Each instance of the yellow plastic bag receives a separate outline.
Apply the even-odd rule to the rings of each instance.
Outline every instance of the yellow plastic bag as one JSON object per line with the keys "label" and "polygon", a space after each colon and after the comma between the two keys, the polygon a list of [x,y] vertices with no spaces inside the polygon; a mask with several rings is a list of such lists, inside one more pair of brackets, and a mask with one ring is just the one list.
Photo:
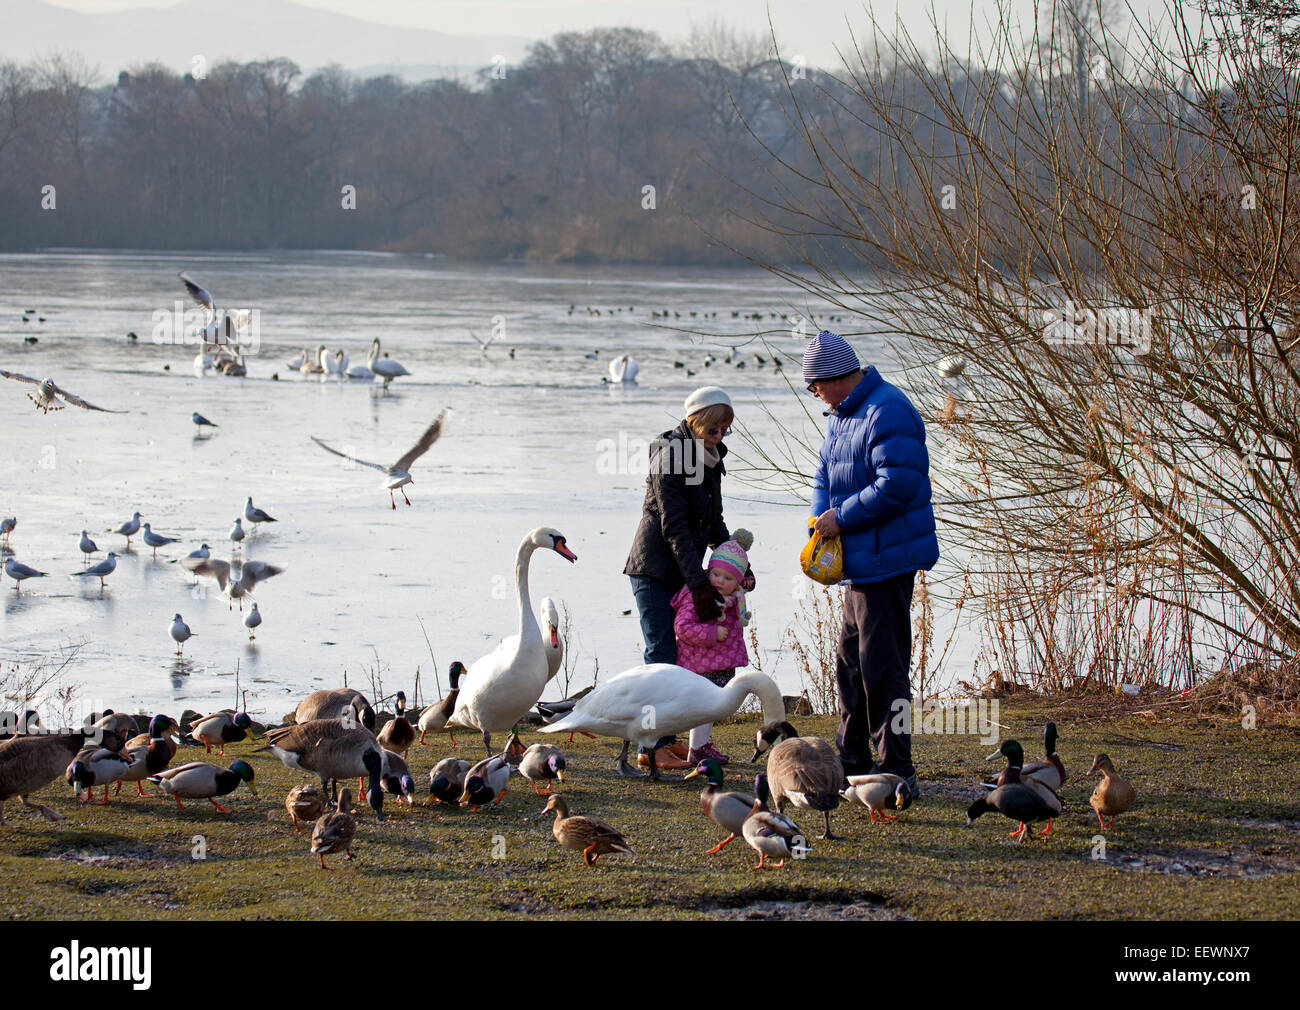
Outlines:
{"label": "yellow plastic bag", "polygon": [[[801,551],[800,560],[802,571],[811,579],[825,585],[834,585],[842,580],[842,544],[839,535],[827,538],[815,533]],[[810,525],[815,521],[815,517],[809,520]]]}

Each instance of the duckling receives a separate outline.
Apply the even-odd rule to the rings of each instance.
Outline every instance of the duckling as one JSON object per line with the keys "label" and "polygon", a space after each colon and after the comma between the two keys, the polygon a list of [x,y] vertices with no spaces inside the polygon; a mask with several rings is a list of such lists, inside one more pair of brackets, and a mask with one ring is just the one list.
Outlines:
{"label": "duckling", "polygon": [[230,809],[218,804],[215,798],[233,792],[242,781],[247,783],[250,791],[257,797],[257,790],[253,784],[254,770],[243,760],[236,760],[226,769],[204,762],[193,762],[167,770],[158,775],[148,777],[149,781],[159,784],[165,793],[174,797],[179,811],[184,809],[180,798],[207,798],[220,813],[231,813]]}
{"label": "duckling", "polygon": [[[557,780],[563,784],[566,765],[565,757],[557,746],[541,744],[533,744],[524,752],[518,766],[519,773],[530,781],[536,793],[540,795],[550,794],[552,790],[551,780]],[[547,785],[545,791],[538,787],[539,781],[546,781]]]}
{"label": "duckling", "polygon": [[415,731],[406,717],[406,697],[403,691],[397,691],[395,704],[396,714],[377,734],[378,741],[387,751],[400,752],[406,756],[410,746],[415,740]]}
{"label": "duckling", "polygon": [[323,814],[316,822],[312,834],[310,853],[318,855],[322,870],[328,869],[324,860],[324,855],[346,850],[348,861],[354,858],[351,847],[356,831],[356,819],[351,813],[351,793],[349,787],[343,787],[339,793],[337,808],[336,812]]}
{"label": "duckling", "polygon": [[633,854],[620,832],[604,821],[594,817],[570,814],[566,801],[560,795],[552,795],[541,815],[554,811],[556,816],[552,826],[553,836],[562,846],[582,852],[584,863],[593,868],[601,854],[616,852]]}
{"label": "duckling", "polygon": [[303,830],[298,821],[314,822],[323,814],[327,805],[327,799],[324,792],[319,786],[312,784],[304,784],[293,787],[286,796],[285,806],[291,817],[296,831],[300,834]]}
{"label": "duckling", "polygon": [[485,759],[472,766],[466,773],[464,790],[460,798],[462,808],[473,803],[472,810],[477,811],[480,807],[493,802],[499,803],[507,792],[506,787],[510,771],[510,766],[503,756],[497,755]]}
{"label": "duckling", "polygon": [[21,735],[0,743],[0,826],[7,826],[3,814],[4,803],[14,796],[20,796],[24,806],[36,810],[51,821],[64,820],[64,815],[47,806],[29,801],[29,795],[45,787],[66,772],[68,764],[88,742],[98,739],[102,748],[111,751],[120,751],[126,740],[110,731],[87,729],[65,734]]}
{"label": "duckling", "polygon": [[446,729],[450,737],[452,745],[456,747],[453,728],[446,726],[448,720],[454,712],[459,693],[459,679],[465,672],[465,667],[459,660],[451,664],[449,675],[451,689],[440,704],[426,707],[417,722],[420,733],[419,743],[425,746],[425,735],[429,732],[440,732]]}
{"label": "duckling", "polygon": [[904,810],[911,805],[912,795],[905,779],[900,776],[886,773],[848,776],[848,786],[841,790],[840,795],[848,801],[860,803],[869,809],[870,821],[883,823],[898,820],[897,816],[883,814],[884,809]]}
{"label": "duckling", "polygon": [[90,801],[94,787],[102,785],[105,789],[101,800],[93,802],[100,806],[108,803],[108,786],[119,780],[127,771],[131,763],[131,758],[125,754],[100,748],[77,756],[66,770],[66,780],[82,802]]}
{"label": "duckling", "polygon": [[823,813],[826,831],[819,837],[824,840],[834,839],[830,826],[830,812],[839,806],[840,790],[845,778],[840,759],[833,746],[820,738],[800,738],[791,723],[779,720],[763,727],[756,733],[756,747],[752,760],[757,761],[760,754],[775,742],[767,762],[767,781],[778,813],[783,813],[787,801],[799,807],[817,810]]}
{"label": "duckling", "polygon": [[1096,787],[1089,801],[1091,807],[1097,812],[1099,823],[1103,829],[1111,829],[1115,816],[1128,810],[1134,803],[1136,796],[1135,788],[1117,773],[1109,757],[1102,753],[1097,755],[1089,773],[1094,774],[1100,771],[1103,777]]}
{"label": "duckling", "polygon": [[749,813],[742,824],[742,837],[760,856],[759,862],[752,869],[765,869],[766,858],[780,856],[780,862],[775,864],[775,868],[783,868],[790,856],[800,857],[810,851],[803,835],[797,824],[781,813],[768,810],[766,804],[769,792],[767,777],[761,774],[755,778],[755,796]]}
{"label": "duckling", "polygon": [[1023,750],[1018,741],[1008,740],[1003,743],[999,752],[1007,757],[1008,765],[1002,776],[1003,783],[987,795],[976,800],[967,810],[967,825],[972,824],[974,820],[990,810],[995,810],[1012,819],[1019,821],[1018,829],[1010,834],[1022,843],[1029,832],[1028,824],[1038,821],[1049,821],[1062,812],[1063,804],[1053,791],[1044,785],[1033,781],[1026,783],[1020,782],[1020,771],[1023,761]]}
{"label": "duckling", "polygon": [[190,734],[194,739],[202,741],[205,747],[205,752],[210,753],[212,744],[220,744],[220,756],[224,756],[224,747],[227,742],[238,742],[247,738],[251,720],[246,713],[232,713],[224,711],[203,718],[192,725]]}
{"label": "duckling", "polygon": [[751,812],[754,798],[739,792],[723,792],[724,776],[722,766],[714,759],[704,759],[684,779],[690,779],[702,775],[707,777],[707,783],[700,795],[700,803],[703,815],[728,832],[728,836],[711,848],[704,854],[714,854],[719,852],[738,835],[742,833],[743,824]]}
{"label": "duckling", "polygon": [[432,805],[436,801],[455,806],[464,791],[465,779],[471,763],[462,758],[450,757],[439,761],[430,772],[429,798],[425,801],[425,805]]}

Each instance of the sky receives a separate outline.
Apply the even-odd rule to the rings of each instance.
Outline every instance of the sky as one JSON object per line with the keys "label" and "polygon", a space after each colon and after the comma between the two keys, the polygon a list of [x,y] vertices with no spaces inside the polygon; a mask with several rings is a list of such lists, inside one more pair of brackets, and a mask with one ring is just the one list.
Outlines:
{"label": "sky", "polygon": [[[946,23],[953,39],[965,39],[972,16],[978,25],[995,12],[994,3],[963,0],[877,0],[873,3],[856,0],[294,0],[304,5],[389,24],[469,34],[507,33],[534,39],[548,38],[558,32],[616,25],[652,29],[671,42],[686,38],[692,26],[715,17],[732,26],[766,34],[769,13],[785,56],[803,56],[809,66],[833,66],[839,63],[835,47],[847,37],[846,22],[859,30],[869,24],[868,5],[882,24],[891,26],[897,16],[918,42],[929,32],[930,6],[941,25]],[[179,0],[52,0],[58,6],[89,12],[105,12],[130,8],[174,6]],[[1034,0],[1005,0],[1027,24],[1032,22]],[[1144,13],[1163,8],[1163,0],[1131,0],[1133,7]],[[21,32],[22,24],[11,19],[7,27]]]}

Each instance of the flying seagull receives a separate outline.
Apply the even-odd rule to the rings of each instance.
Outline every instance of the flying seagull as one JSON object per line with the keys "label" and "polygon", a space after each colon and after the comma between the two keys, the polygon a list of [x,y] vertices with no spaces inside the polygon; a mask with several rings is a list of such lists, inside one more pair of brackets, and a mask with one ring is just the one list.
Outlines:
{"label": "flying seagull", "polygon": [[481,354],[486,355],[488,349],[495,338],[495,332],[489,335],[486,341],[481,339],[471,330],[469,333],[473,340],[479,345]]}
{"label": "flying seagull", "polygon": [[[205,310],[207,314],[206,323],[203,330],[204,341],[220,341],[222,326],[213,326],[218,314],[212,294],[204,287],[191,279],[183,270],[178,275],[194,302]],[[232,329],[236,331],[241,330],[250,322],[251,314],[246,310],[240,310],[232,315],[223,311],[222,315],[227,338],[231,335]]]}
{"label": "flying seagull", "polygon": [[50,378],[39,380],[17,373],[0,370],[0,377],[32,384],[38,387],[37,392],[27,394],[37,408],[47,414],[52,410],[56,411],[64,409],[65,405],[70,404],[92,411],[115,413],[126,413],[126,411],[115,410],[99,407],[61,388]]}
{"label": "flying seagull", "polygon": [[231,601],[239,599],[242,612],[242,598],[246,595],[250,595],[257,584],[281,573],[284,569],[280,566],[258,561],[250,561],[243,565],[237,578],[232,578],[230,562],[217,558],[209,558],[197,563],[192,570],[196,575],[213,578],[217,581],[220,589]]}
{"label": "flying seagull", "polygon": [[[417,443],[393,464],[388,466],[355,458],[330,447],[316,437],[312,436],[314,442],[327,451],[350,461],[384,472],[389,478],[383,488],[390,490],[390,501],[393,509],[396,509],[393,492],[413,482],[409,469],[437,440],[442,433],[445,422],[451,413],[450,409],[444,409],[425,431]],[[409,507],[409,499],[403,490],[404,499]]]}

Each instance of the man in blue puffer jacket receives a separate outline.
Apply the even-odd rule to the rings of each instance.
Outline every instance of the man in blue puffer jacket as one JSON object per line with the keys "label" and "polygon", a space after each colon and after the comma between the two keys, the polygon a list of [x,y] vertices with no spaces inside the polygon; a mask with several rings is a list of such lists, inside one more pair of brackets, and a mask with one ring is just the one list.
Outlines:
{"label": "man in blue puffer jacket", "polygon": [[[873,365],[863,372],[856,354],[841,336],[824,330],[811,341],[803,356],[803,375],[810,391],[828,405],[830,421],[813,482],[814,529],[825,536],[840,535],[843,543],[844,621],[837,653],[837,680],[842,715],[837,742],[846,775],[883,771],[907,778],[914,798],[919,795],[911,753],[910,726],[911,601],[916,570],[932,568],[939,558],[923,420],[903,392],[883,379]],[[873,765],[871,753],[873,742],[880,759]]]}

